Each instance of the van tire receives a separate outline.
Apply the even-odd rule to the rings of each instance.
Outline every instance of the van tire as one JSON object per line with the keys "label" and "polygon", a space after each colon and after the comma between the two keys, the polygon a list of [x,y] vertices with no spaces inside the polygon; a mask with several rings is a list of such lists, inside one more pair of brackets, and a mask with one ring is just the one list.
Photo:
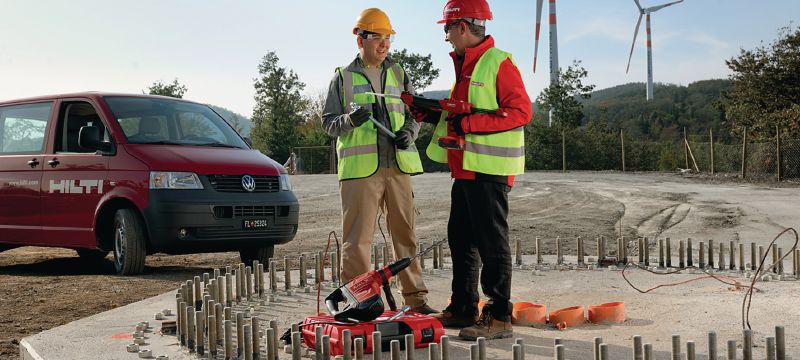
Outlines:
{"label": "van tire", "polygon": [[99,262],[103,260],[108,255],[109,251],[93,249],[75,249],[79,257],[83,260],[89,262]]}
{"label": "van tire", "polygon": [[258,260],[260,264],[264,264],[264,266],[269,266],[269,259],[274,258],[274,245],[270,245],[264,247],[243,249],[239,251],[241,261],[247,266],[251,266],[254,260]]}
{"label": "van tire", "polygon": [[134,210],[125,208],[117,210],[114,217],[113,229],[114,251],[114,263],[117,274],[122,275],[133,275],[142,273],[144,268],[146,253],[144,226],[138,213]]}

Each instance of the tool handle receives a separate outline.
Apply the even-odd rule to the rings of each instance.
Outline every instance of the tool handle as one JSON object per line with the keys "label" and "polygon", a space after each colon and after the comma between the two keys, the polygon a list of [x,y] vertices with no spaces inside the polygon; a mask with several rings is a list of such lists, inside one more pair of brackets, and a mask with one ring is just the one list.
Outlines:
{"label": "tool handle", "polygon": [[388,305],[391,311],[392,310],[397,310],[396,304],[389,285],[388,281],[383,283],[382,287],[385,294]]}

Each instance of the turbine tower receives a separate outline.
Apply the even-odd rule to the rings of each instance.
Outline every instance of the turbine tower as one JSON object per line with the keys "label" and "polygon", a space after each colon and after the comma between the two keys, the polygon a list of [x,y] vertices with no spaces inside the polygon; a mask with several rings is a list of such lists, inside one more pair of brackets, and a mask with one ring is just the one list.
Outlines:
{"label": "turbine tower", "polygon": [[647,51],[647,83],[646,98],[648,101],[653,99],[653,80],[652,57],[651,23],[650,18],[650,14],[666,7],[682,2],[684,0],[680,0],[664,4],[646,8],[642,8],[638,0],[634,0],[635,3],[640,13],[634,32],[632,45],[630,51],[626,73],[627,74],[630,67],[630,63],[632,56],[642,18],[644,16],[646,16]]}
{"label": "turbine tower", "polygon": [[[558,56],[557,31],[556,18],[556,0],[549,0],[549,30],[550,62],[550,80],[551,84],[558,83],[558,71],[559,67]],[[543,4],[543,0],[537,0],[537,2],[535,36],[535,50],[533,67],[533,71],[535,74],[538,55],[538,49],[542,10]],[[552,109],[549,115],[549,125],[552,125]]]}

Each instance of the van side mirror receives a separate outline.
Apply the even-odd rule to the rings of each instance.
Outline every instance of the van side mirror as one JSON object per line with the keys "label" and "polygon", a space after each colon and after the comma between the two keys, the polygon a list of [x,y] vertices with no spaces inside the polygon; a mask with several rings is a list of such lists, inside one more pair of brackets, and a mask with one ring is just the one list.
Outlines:
{"label": "van side mirror", "polygon": [[110,144],[106,142],[102,142],[100,139],[100,131],[99,127],[93,126],[82,126],[79,130],[78,141],[78,145],[83,148],[93,150],[109,151],[111,147]]}
{"label": "van side mirror", "polygon": [[253,143],[251,138],[246,136],[244,136],[243,139],[248,146],[252,148],[253,147]]}

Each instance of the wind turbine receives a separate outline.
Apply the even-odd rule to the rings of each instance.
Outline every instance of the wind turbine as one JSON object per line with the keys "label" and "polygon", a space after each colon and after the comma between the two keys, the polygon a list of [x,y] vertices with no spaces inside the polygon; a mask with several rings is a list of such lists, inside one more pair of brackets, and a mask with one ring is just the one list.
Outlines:
{"label": "wind turbine", "polygon": [[643,16],[646,15],[647,50],[647,77],[646,98],[648,101],[653,99],[653,81],[652,58],[652,48],[651,31],[650,14],[666,7],[682,2],[684,0],[680,0],[664,4],[646,8],[642,8],[638,0],[634,0],[635,3],[640,13],[635,29],[627,67],[626,70],[626,75],[630,67],[630,63],[632,56],[641,21]]}
{"label": "wind turbine", "polygon": [[[556,0],[549,0],[549,40],[550,52],[550,80],[551,84],[558,83],[558,71],[559,67],[558,56],[557,33],[556,16]],[[533,72],[535,73],[538,56],[538,49],[542,10],[543,4],[543,0],[537,0],[537,2],[535,36],[535,48],[533,68]],[[549,115],[549,125],[552,126],[552,109]]]}

